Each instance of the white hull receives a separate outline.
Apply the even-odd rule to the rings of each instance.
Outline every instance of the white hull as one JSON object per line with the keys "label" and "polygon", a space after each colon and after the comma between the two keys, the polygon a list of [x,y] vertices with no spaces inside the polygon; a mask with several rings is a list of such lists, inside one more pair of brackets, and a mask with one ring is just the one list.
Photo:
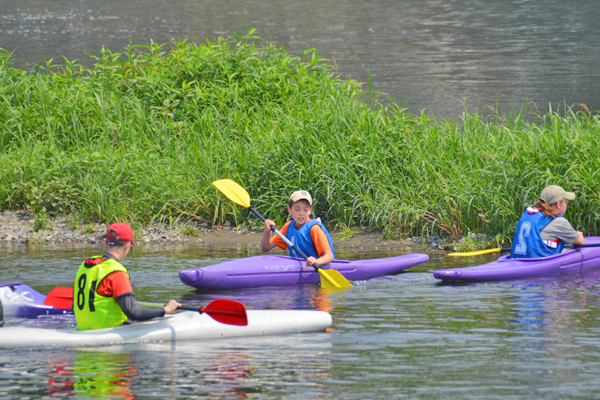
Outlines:
{"label": "white hull", "polygon": [[277,335],[319,331],[325,330],[331,326],[332,320],[330,313],[319,311],[288,310],[248,310],[248,326],[236,326],[219,323],[207,315],[194,312],[183,312],[147,322],[99,330],[79,331],[75,329],[51,329],[22,327],[18,326],[0,328],[0,348],[13,347],[43,347],[50,346],[63,347],[96,346],[130,343],[193,340],[210,340],[226,338]]}

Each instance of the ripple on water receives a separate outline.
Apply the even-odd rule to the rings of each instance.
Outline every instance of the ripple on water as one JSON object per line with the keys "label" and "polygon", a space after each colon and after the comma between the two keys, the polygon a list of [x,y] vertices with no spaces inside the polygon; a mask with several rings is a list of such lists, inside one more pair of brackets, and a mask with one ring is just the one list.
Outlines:
{"label": "ripple on water", "polygon": [[[594,278],[577,276],[545,278],[523,281],[482,283],[461,285],[438,285],[430,271],[445,267],[444,260],[434,258],[419,271],[363,281],[349,290],[336,292],[320,290],[317,284],[205,292],[186,287],[177,281],[177,271],[184,265],[200,266],[227,259],[213,254],[166,252],[157,254],[138,254],[127,262],[134,275],[134,288],[142,300],[156,300],[170,297],[200,306],[220,296],[241,301],[249,308],[320,308],[331,312],[335,323],[328,333],[205,342],[158,343],[82,349],[10,350],[0,352],[0,397],[76,396],[105,395],[93,388],[106,387],[108,397],[172,395],[182,398],[213,396],[228,398],[260,394],[261,398],[357,398],[389,396],[393,398],[475,398],[520,399],[546,396],[550,393],[563,393],[566,398],[592,398],[598,387],[593,378],[600,373],[600,304],[598,300],[599,285]],[[71,284],[73,270],[64,266],[78,264],[85,251],[68,252],[17,253],[0,255],[0,264],[11,268],[0,268],[0,280],[4,281],[23,276],[41,282],[40,275],[53,275],[49,280],[60,285]],[[34,326],[41,321],[27,321]]]}

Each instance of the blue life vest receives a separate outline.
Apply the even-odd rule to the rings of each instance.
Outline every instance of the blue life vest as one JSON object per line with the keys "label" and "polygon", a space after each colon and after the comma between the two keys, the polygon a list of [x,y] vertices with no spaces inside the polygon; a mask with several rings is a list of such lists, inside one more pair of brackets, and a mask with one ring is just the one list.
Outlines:
{"label": "blue life vest", "polygon": [[527,207],[526,211],[519,220],[513,241],[510,258],[536,258],[545,257],[561,253],[564,248],[564,243],[558,239],[550,240],[543,240],[540,232],[556,217],[550,217],[546,216],[536,208]]}
{"label": "blue life vest", "polygon": [[[311,228],[315,225],[319,225],[327,237],[332,252],[335,260],[335,253],[333,249],[333,245],[332,240],[328,231],[322,223],[314,219],[309,219],[299,230],[295,226],[295,222],[291,221],[287,228],[286,237],[306,255],[309,257],[312,256],[316,258],[322,257],[318,255],[310,234]],[[299,254],[294,251],[289,245],[288,248],[290,257],[302,258]]]}

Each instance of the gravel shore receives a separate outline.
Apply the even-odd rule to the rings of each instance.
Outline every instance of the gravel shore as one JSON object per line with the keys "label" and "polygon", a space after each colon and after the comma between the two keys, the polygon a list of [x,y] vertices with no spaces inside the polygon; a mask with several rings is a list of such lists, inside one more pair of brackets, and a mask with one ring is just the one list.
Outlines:
{"label": "gravel shore", "polygon": [[[103,246],[107,225],[103,223],[85,223],[74,220],[72,216],[64,216],[36,221],[36,217],[32,211],[5,211],[0,214],[0,243],[24,245],[70,245]],[[221,226],[214,227],[205,222],[189,225],[170,226],[165,224],[155,224],[135,231],[135,238],[138,246],[169,245],[201,247],[215,247],[233,249],[245,249],[251,252],[259,252],[263,228],[257,227],[247,229],[239,227]],[[332,233],[336,250],[361,251],[389,251],[408,250],[415,247],[432,251],[444,250],[444,241],[437,235],[427,238],[405,238],[401,240],[386,240],[381,233],[368,232],[355,234],[351,239],[335,240],[335,232]]]}
{"label": "gravel shore", "polygon": [[[0,242],[27,244],[70,244],[74,243],[87,244],[102,244],[106,233],[107,225],[103,223],[76,223],[71,216],[65,216],[47,219],[42,229],[35,230],[36,220],[32,211],[6,211],[0,214]],[[140,232],[136,232],[136,239],[146,243],[154,241],[175,242],[183,242],[189,239],[184,234],[167,226],[156,224]]]}

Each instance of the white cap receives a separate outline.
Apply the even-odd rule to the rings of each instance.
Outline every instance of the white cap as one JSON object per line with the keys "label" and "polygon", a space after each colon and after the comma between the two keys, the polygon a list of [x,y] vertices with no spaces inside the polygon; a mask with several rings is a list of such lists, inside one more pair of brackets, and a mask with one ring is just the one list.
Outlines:
{"label": "white cap", "polygon": [[299,191],[294,191],[290,196],[289,201],[293,201],[294,203],[300,200],[306,200],[312,207],[312,198],[309,192],[304,190],[297,190]]}

